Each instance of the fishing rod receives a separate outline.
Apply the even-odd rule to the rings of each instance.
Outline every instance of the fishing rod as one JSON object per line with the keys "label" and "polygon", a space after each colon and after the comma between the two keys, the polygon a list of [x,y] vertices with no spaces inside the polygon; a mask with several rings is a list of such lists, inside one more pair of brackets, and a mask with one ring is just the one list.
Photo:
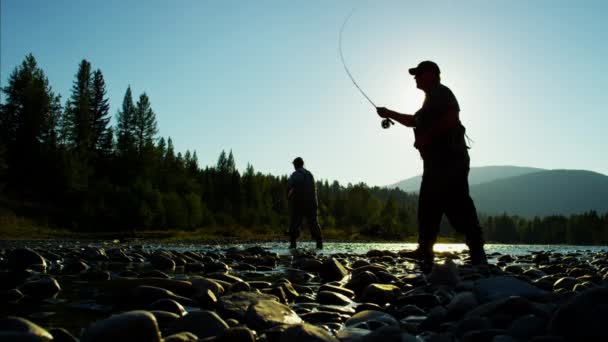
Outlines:
{"label": "fishing rod", "polygon": [[[347,23],[355,11],[354,7],[353,9],[344,21],[340,30],[339,37],[339,53],[344,69],[349,77],[353,84],[370,104],[376,109],[378,108],[375,104],[360,87],[352,75],[345,61],[342,48],[342,38],[344,29]],[[394,122],[388,118],[384,118],[381,123],[382,128],[386,129],[390,127],[390,125],[394,125]]]}

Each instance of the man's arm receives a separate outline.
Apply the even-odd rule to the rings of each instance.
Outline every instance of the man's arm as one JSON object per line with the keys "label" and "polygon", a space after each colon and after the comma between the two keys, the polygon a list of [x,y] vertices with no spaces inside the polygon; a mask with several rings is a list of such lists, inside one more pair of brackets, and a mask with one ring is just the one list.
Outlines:
{"label": "man's arm", "polygon": [[443,135],[443,134],[459,124],[459,114],[458,110],[454,109],[449,109],[438,121],[422,134],[421,134],[416,137],[415,147],[419,149],[423,149],[433,142],[434,140]]}
{"label": "man's arm", "polygon": [[388,118],[396,121],[407,127],[415,127],[414,115],[406,114],[399,113],[388,109],[384,107],[378,107],[377,110],[378,115],[383,118]]}

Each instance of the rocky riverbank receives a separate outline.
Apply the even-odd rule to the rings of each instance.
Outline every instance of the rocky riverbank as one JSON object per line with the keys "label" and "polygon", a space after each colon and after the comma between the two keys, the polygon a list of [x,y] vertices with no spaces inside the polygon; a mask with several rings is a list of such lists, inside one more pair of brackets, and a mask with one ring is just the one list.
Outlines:
{"label": "rocky riverbank", "polygon": [[305,250],[283,255],[258,247],[241,248],[155,249],[126,245],[89,245],[53,243],[4,247],[0,252],[0,341],[21,341],[276,341],[468,341],[587,341],[608,340],[608,331],[604,323],[608,310],[608,252],[586,251],[565,254],[547,251],[515,256],[492,253],[489,277],[468,266],[466,252],[437,253],[437,265],[429,275],[422,274],[414,263],[397,252],[372,250],[364,254],[345,254],[321,255]]}

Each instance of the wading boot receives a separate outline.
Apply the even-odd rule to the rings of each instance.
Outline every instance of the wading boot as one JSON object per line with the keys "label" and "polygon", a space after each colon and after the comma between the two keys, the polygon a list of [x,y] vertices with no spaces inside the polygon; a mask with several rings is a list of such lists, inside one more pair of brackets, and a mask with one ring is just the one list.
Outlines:
{"label": "wading boot", "polygon": [[420,268],[423,273],[430,273],[434,264],[434,254],[432,250],[418,248],[412,251],[404,252],[399,253],[399,255],[414,260],[419,264]]}
{"label": "wading boot", "polygon": [[479,246],[469,247],[469,251],[471,262],[473,269],[479,273],[484,276],[489,276],[489,268],[486,254],[484,250],[483,245]]}
{"label": "wading boot", "polygon": [[323,244],[322,240],[317,240],[316,244],[316,248],[319,249],[323,249]]}

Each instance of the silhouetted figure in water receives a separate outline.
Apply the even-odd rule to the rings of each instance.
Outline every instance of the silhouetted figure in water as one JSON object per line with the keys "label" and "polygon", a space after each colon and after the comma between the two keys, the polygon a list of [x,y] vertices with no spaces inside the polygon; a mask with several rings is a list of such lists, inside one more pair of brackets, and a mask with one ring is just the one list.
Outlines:
{"label": "silhouetted figure in water", "polygon": [[298,157],[292,162],[295,169],[288,181],[288,197],[292,202],[290,233],[290,248],[296,248],[296,241],[300,234],[300,230],[304,220],[305,220],[310,229],[311,235],[316,241],[316,247],[320,249],[323,247],[321,229],[317,219],[317,197],[315,181],[313,176],[309,171],[304,168],[304,162],[302,158]]}
{"label": "silhouetted figure in water", "polygon": [[440,69],[433,61],[423,61],[417,67],[409,69],[409,73],[414,76],[417,88],[425,92],[426,97],[422,106],[414,115],[398,113],[383,107],[377,108],[379,117],[392,119],[408,127],[414,127],[415,139],[414,147],[418,149],[423,160],[424,168],[418,203],[418,248],[406,255],[422,262],[423,270],[428,271],[432,268],[434,258],[433,249],[440,227],[441,218],[444,213],[453,227],[465,235],[466,243],[469,248],[472,265],[486,267],[487,260],[484,248],[484,242],[474,203],[469,194],[468,174],[470,162],[467,145],[465,141],[465,129],[459,119],[459,105],[452,91],[447,87],[440,83]]}

